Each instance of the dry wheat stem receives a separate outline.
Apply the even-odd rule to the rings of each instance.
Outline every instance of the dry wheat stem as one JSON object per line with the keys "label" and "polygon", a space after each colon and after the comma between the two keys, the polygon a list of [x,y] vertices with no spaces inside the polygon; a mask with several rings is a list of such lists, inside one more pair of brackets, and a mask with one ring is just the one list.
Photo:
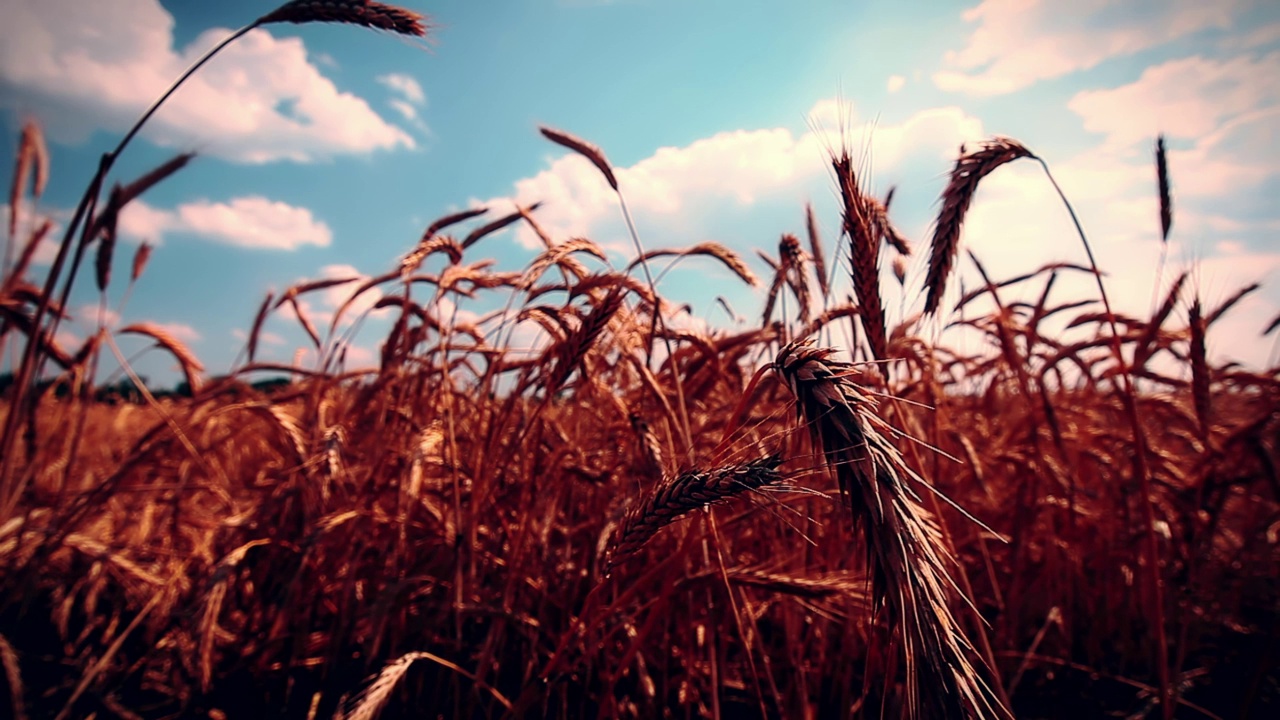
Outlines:
{"label": "dry wheat stem", "polygon": [[837,479],[855,527],[862,528],[872,579],[872,599],[877,607],[887,610],[889,623],[901,640],[906,670],[905,706],[908,718],[979,718],[1003,716],[1003,712],[967,657],[971,649],[948,608],[952,583],[943,563],[948,557],[936,526],[905,481],[915,477],[898,452],[875,428],[874,399],[856,385],[857,368],[829,359],[835,350],[814,348],[811,343],[791,343],[781,350],[771,368],[795,396],[798,415],[807,427],[814,446]]}

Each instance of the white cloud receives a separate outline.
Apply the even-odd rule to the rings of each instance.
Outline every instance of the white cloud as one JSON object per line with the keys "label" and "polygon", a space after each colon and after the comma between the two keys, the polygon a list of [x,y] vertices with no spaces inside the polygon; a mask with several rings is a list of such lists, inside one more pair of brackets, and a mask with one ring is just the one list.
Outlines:
{"label": "white cloud", "polygon": [[[688,224],[692,216],[714,212],[716,208],[743,208],[767,199],[789,199],[801,204],[811,191],[827,192],[830,162],[827,147],[839,146],[841,134],[852,141],[854,154],[868,153],[877,174],[914,158],[928,158],[933,164],[949,156],[960,143],[983,137],[981,123],[955,107],[924,110],[897,127],[867,123],[853,126],[853,111],[832,99],[814,104],[809,121],[817,129],[797,135],[785,128],[726,131],[682,147],[664,147],[630,167],[614,168],[631,210],[650,224]],[[547,170],[516,182],[511,197],[487,199],[483,204],[496,208],[510,207],[513,200],[524,206],[538,200],[545,204],[537,213],[538,222],[556,239],[585,235],[608,245],[607,228],[617,224],[617,198],[594,166],[577,154],[567,154],[553,161]],[[515,236],[527,248],[541,246],[533,232],[521,225]]]}
{"label": "white cloud", "polygon": [[888,79],[886,85],[887,91],[891,94],[896,93],[904,87],[907,79],[901,75],[891,75]]}
{"label": "white cloud", "polygon": [[115,310],[109,307],[103,307],[96,303],[84,303],[71,309],[69,316],[73,323],[80,329],[85,330],[86,335],[95,330],[100,322],[105,328],[114,328],[120,324],[121,317]]}
{"label": "white cloud", "polygon": [[141,201],[132,202],[120,215],[120,230],[123,235],[159,242],[165,234],[176,233],[193,235],[217,242],[240,247],[285,250],[294,250],[307,245],[326,247],[331,243],[332,233],[325,223],[314,218],[310,210],[257,196],[234,198],[226,203],[203,200],[183,204],[172,210],[157,209]]}
{"label": "white cloud", "polygon": [[976,95],[995,95],[1017,91],[1040,80],[1059,77],[1093,67],[1111,58],[1133,54],[1204,30],[1229,28],[1241,9],[1252,0],[1221,0],[1212,3],[1201,0],[1137,0],[1119,5],[1109,0],[1081,0],[1070,4],[1039,0],[986,0],[962,13],[963,20],[977,24],[963,49],[946,52],[943,70],[933,74],[934,83],[941,89]]}
{"label": "white cloud", "polygon": [[1256,247],[1261,236],[1274,235],[1280,223],[1274,204],[1274,184],[1280,180],[1280,152],[1273,139],[1280,134],[1280,51],[1257,57],[1247,56],[1218,60],[1193,57],[1170,61],[1147,69],[1136,81],[1117,88],[1080,92],[1068,104],[1082,118],[1085,129],[1104,135],[1103,145],[1093,153],[1107,153],[1146,165],[1146,184],[1149,193],[1154,180],[1150,172],[1151,144],[1156,133],[1164,132],[1169,138],[1168,154],[1175,206],[1175,234],[1190,231],[1190,238],[1201,238],[1199,249],[1209,249],[1222,242]]}
{"label": "white cloud", "polygon": [[393,99],[387,102],[391,107],[403,116],[407,120],[412,122],[418,120],[418,116],[417,109],[411,104],[406,101],[398,99]]}
{"label": "white cloud", "polygon": [[[122,132],[199,56],[230,33],[224,29],[207,30],[183,49],[173,47],[173,17],[155,0],[104,0],[85,4],[76,0],[47,0],[37,3],[6,3],[6,20],[0,31],[0,104],[16,109],[37,110],[50,137],[66,142],[83,139],[95,128]],[[288,159],[302,162],[343,154],[415,147],[407,132],[384,121],[360,97],[341,91],[310,62],[300,38],[278,39],[260,28],[237,40],[192,77],[149,122],[143,134],[163,146],[199,147],[203,152],[246,163]]]}
{"label": "white cloud", "polygon": [[1235,51],[1242,49],[1259,48],[1275,44],[1280,41],[1280,22],[1274,22],[1256,28],[1241,37],[1232,38],[1230,43],[1224,43],[1224,49]]}
{"label": "white cloud", "polygon": [[1173,137],[1199,139],[1223,129],[1224,123],[1242,118],[1246,113],[1280,106],[1280,51],[1256,58],[1245,56],[1222,60],[1193,57],[1174,60],[1147,68],[1136,82],[1115,88],[1079,92],[1069,101],[1068,107],[1083,118],[1085,130],[1105,134],[1110,145],[1125,146],[1141,140],[1148,142],[1161,132]]}
{"label": "white cloud", "polygon": [[403,97],[406,101],[415,105],[423,105],[426,100],[425,94],[417,80],[407,74],[397,73],[392,73],[377,77],[377,81]]}

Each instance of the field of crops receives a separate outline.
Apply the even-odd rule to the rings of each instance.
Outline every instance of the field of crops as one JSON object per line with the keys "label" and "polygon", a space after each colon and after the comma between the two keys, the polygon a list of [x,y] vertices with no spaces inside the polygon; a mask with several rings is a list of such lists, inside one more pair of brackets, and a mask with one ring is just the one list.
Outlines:
{"label": "field of crops", "polygon": [[[1040,161],[1018,141],[1000,137],[960,150],[928,245],[914,249],[891,222],[891,199],[871,197],[847,148],[830,157],[842,206],[841,238],[820,238],[816,219],[781,238],[761,278],[728,246],[636,247],[631,265],[617,267],[592,239],[551,237],[538,226],[536,208],[466,210],[434,221],[383,276],[308,282],[263,299],[239,366],[212,377],[183,342],[148,322],[101,330],[75,348],[54,339],[76,280],[118,293],[146,279],[148,245],[141,246],[128,273],[112,273],[119,211],[188,163],[186,154],[108,192],[106,174],[129,138],[105,158],[45,275],[31,261],[53,222],[14,234],[0,290],[0,348],[14,373],[0,404],[0,708],[18,718],[315,717],[1241,718],[1280,714],[1280,372],[1211,364],[1205,338],[1252,286],[1213,304],[1202,303],[1190,274],[1171,271],[1148,318],[1112,312],[1102,271],[1088,263],[1029,268],[1019,277],[990,277],[963,245],[963,221],[982,179],[1006,164]],[[735,331],[690,329],[653,281],[672,262],[718,264],[759,291],[760,312]],[[99,392],[96,367],[120,355],[115,334],[142,335],[173,356],[190,392],[158,398],[144,389],[118,403]],[[291,2],[257,22],[346,22],[412,35],[423,32],[414,13],[374,2]],[[316,364],[282,365],[257,359],[262,324],[277,312],[296,319],[313,344]],[[904,291],[881,281],[880,268],[926,253],[925,313],[892,326],[884,312]],[[495,271],[485,238],[518,223],[534,229],[546,247],[523,271]],[[372,368],[350,368],[345,321],[378,309],[395,319]],[[11,208],[49,181],[38,125],[20,137]],[[625,191],[600,147],[546,127],[544,137],[593,163],[625,206]],[[327,326],[311,322],[300,299],[339,287],[349,295]],[[1152,160],[1165,237],[1173,220],[1162,143]],[[978,267],[986,285],[956,294],[952,275],[960,262]],[[1087,297],[1053,292],[1066,273],[1097,280]],[[473,323],[456,313],[461,299],[496,308]],[[540,332],[534,353],[517,350],[518,328]],[[972,339],[956,347],[938,339],[943,325]],[[845,300],[833,288],[837,274],[853,289]]]}

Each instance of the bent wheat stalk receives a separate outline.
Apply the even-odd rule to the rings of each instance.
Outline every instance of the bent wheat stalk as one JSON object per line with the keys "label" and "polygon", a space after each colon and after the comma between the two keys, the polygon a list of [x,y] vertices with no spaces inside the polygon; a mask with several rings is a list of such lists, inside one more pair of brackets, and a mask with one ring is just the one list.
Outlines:
{"label": "bent wheat stalk", "polygon": [[943,563],[947,555],[938,529],[906,482],[908,478],[924,484],[906,465],[898,450],[876,430],[873,420],[874,400],[852,380],[858,371],[851,365],[829,359],[835,349],[818,349],[806,342],[789,344],[782,349],[771,367],[794,395],[800,420],[808,427],[815,450],[821,452],[866,542],[874,608],[886,611],[890,628],[899,635],[905,666],[905,716],[911,718],[983,718],[1008,716],[967,658],[972,648],[963,636],[949,608],[948,586],[954,587]]}
{"label": "bent wheat stalk", "polygon": [[942,195],[942,208],[936,221],[925,283],[927,291],[925,314],[933,315],[939,308],[948,278],[958,251],[960,232],[966,214],[981,180],[1002,165],[1024,157],[1037,158],[1028,148],[1012,138],[998,136],[984,142],[976,151],[961,153],[951,173],[950,180]]}
{"label": "bent wheat stalk", "polygon": [[606,554],[606,574],[624,560],[634,554],[660,530],[684,515],[698,508],[724,502],[742,493],[781,483],[782,476],[778,469],[782,462],[782,457],[777,454],[740,464],[724,466],[706,471],[693,470],[661,483],[645,501],[638,504],[628,511]]}

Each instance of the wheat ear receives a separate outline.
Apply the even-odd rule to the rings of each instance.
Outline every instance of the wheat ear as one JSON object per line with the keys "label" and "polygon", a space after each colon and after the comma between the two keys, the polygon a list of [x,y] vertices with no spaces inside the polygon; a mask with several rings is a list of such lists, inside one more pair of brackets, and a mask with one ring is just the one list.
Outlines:
{"label": "wheat ear", "polygon": [[607,552],[606,573],[618,564],[633,555],[661,529],[686,514],[701,507],[724,502],[745,492],[780,483],[783,478],[778,469],[782,462],[781,456],[772,455],[767,457],[740,464],[723,466],[710,470],[692,470],[661,482],[645,500],[632,507],[626,514]]}
{"label": "wheat ear", "polygon": [[936,221],[925,284],[927,291],[925,314],[932,314],[937,311],[958,250],[961,228],[966,214],[981,180],[1002,165],[1024,157],[1036,158],[1034,154],[1022,144],[1010,138],[997,136],[981,144],[977,150],[962,153],[956,162],[942,196],[942,208]]}
{"label": "wheat ear", "polygon": [[905,717],[937,719],[1001,717],[1003,708],[994,700],[967,656],[972,648],[963,636],[949,608],[949,587],[955,588],[943,564],[947,555],[937,528],[905,480],[924,482],[907,467],[900,453],[874,428],[874,399],[855,384],[856,367],[829,359],[835,349],[817,349],[809,342],[788,344],[780,352],[772,368],[794,395],[800,419],[808,428],[816,451],[820,451],[851,512],[854,525],[862,529],[872,581],[872,599],[877,610],[885,610],[890,627],[900,637],[906,673]]}

